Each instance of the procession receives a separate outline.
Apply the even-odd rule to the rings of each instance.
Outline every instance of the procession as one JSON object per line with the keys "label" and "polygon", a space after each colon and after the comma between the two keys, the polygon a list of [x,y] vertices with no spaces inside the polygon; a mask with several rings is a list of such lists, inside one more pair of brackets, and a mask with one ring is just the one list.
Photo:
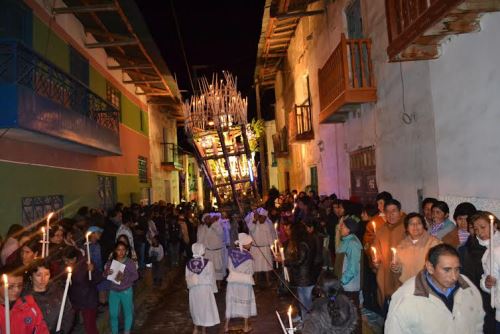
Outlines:
{"label": "procession", "polygon": [[500,147],[498,138],[500,73],[496,55],[500,53],[500,0],[338,0],[167,1],[111,0],[0,0],[0,307],[0,334],[166,334],[383,334],[500,334]]}

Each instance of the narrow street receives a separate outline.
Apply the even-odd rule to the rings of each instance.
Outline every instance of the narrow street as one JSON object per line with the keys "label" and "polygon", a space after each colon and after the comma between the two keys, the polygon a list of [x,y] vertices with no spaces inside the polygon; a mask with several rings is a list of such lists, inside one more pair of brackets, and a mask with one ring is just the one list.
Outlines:
{"label": "narrow street", "polygon": [[[135,323],[134,332],[139,333],[163,334],[168,333],[185,334],[192,333],[193,327],[189,311],[188,291],[185,284],[183,267],[172,268],[167,277],[167,282],[163,284],[162,288],[149,290],[140,296],[143,301],[140,307],[136,308],[137,318]],[[291,301],[290,297],[279,297],[276,292],[276,281],[271,288],[255,288],[258,316],[251,319],[251,325],[254,333],[280,333],[280,327],[275,314],[277,308],[284,317],[287,308]],[[221,322],[224,318],[225,304],[225,288],[216,295]],[[242,333],[243,321],[238,318],[230,322],[230,334]],[[223,327],[222,323],[207,330],[207,334],[223,333]]]}

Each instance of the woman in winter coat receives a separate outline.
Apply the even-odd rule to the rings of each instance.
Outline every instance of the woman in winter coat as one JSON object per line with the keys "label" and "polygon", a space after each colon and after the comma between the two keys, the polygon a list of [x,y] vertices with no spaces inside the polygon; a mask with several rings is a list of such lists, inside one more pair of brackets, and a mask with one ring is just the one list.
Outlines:
{"label": "woman in winter coat", "polygon": [[112,334],[118,334],[118,328],[120,305],[123,309],[124,325],[124,334],[130,334],[133,322],[134,307],[133,304],[133,283],[139,278],[136,266],[133,260],[129,257],[130,251],[128,246],[124,242],[116,242],[113,259],[107,262],[103,275],[106,277],[113,274],[113,270],[110,268],[113,260],[117,261],[125,265],[125,267],[123,271],[118,272],[115,279],[119,283],[111,282],[109,297],[109,310]]}
{"label": "woman in winter coat", "polygon": [[[489,212],[477,211],[478,212],[470,217],[470,222],[473,224],[476,235],[474,236],[471,235],[466,243],[464,253],[464,260],[462,264],[463,270],[463,274],[467,276],[480,290],[483,303],[483,308],[486,314],[484,324],[484,333],[495,333],[495,310],[491,308],[489,290],[486,286],[486,278],[490,275],[489,266],[490,229],[490,223]],[[493,245],[494,249],[500,246],[500,232],[495,232],[493,236]]]}
{"label": "woman in winter coat", "polygon": [[406,237],[399,244],[396,248],[397,251],[396,260],[391,266],[391,270],[401,283],[401,284],[410,278],[414,276],[424,268],[427,253],[429,249],[441,243],[441,241],[428,233],[426,224],[423,216],[417,213],[413,212],[405,217],[404,222]]}
{"label": "woman in winter coat", "polygon": [[349,334],[354,332],[358,321],[358,312],[354,304],[349,298],[342,294],[342,287],[340,281],[337,280],[332,272],[323,272],[319,279],[318,286],[320,290],[321,297],[315,300],[313,304],[312,309],[309,315],[305,317],[302,334]]}
{"label": "woman in winter coat", "polygon": [[[50,281],[51,275],[48,263],[42,259],[38,259],[33,262],[30,267],[29,274],[31,278],[31,286],[27,292],[26,290],[23,294],[28,295],[32,295],[43,314],[44,319],[50,332],[55,333],[63,295],[63,291],[61,286]],[[65,305],[61,329],[63,333],[70,333],[73,325],[75,314],[70,303],[68,301]]]}

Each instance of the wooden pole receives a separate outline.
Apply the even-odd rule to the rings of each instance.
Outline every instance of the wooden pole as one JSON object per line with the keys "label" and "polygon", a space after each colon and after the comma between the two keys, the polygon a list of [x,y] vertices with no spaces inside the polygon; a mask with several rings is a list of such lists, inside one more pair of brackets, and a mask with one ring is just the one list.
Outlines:
{"label": "wooden pole", "polygon": [[[259,142],[260,166],[261,181],[262,187],[262,194],[264,198],[268,193],[269,187],[267,167],[266,150],[266,138],[265,133],[260,137]],[[260,94],[260,86],[259,82],[256,82],[255,87],[256,99],[256,103],[257,119],[260,120],[262,119],[261,105]]]}

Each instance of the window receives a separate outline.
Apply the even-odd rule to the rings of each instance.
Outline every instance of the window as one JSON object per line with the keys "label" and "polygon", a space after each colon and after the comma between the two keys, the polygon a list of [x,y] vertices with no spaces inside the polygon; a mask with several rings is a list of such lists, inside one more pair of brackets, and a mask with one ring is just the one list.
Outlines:
{"label": "window", "polygon": [[312,167],[310,168],[311,184],[311,190],[318,194],[318,180],[317,167]]}
{"label": "window", "polygon": [[31,46],[33,37],[33,18],[31,9],[20,1],[16,0],[3,0],[5,1],[0,1],[2,9],[0,12],[0,38],[5,39],[15,39],[24,42],[26,45]]}
{"label": "window", "polygon": [[56,212],[57,219],[62,218],[62,210],[64,206],[64,197],[61,195],[45,195],[47,196],[23,197],[22,200],[22,222],[23,226],[28,226],[42,220],[46,217],[48,213],[52,212]]}
{"label": "window", "polygon": [[138,161],[138,168],[139,182],[143,183],[147,183],[148,181],[148,162],[146,157],[139,156]]}
{"label": "window", "polygon": [[106,98],[109,103],[114,106],[117,110],[121,111],[121,92],[110,83],[108,81],[106,84]]}
{"label": "window", "polygon": [[108,210],[113,208],[116,202],[116,177],[110,176],[106,176],[98,175],[98,199],[99,197],[100,208]]}
{"label": "window", "polygon": [[272,164],[271,167],[277,167],[278,165],[275,152],[272,152],[271,155],[272,160]]}
{"label": "window", "polygon": [[85,85],[88,86],[89,82],[89,67],[88,60],[75,49],[71,45],[69,49],[70,51],[70,71],[71,75],[77,79]]}

